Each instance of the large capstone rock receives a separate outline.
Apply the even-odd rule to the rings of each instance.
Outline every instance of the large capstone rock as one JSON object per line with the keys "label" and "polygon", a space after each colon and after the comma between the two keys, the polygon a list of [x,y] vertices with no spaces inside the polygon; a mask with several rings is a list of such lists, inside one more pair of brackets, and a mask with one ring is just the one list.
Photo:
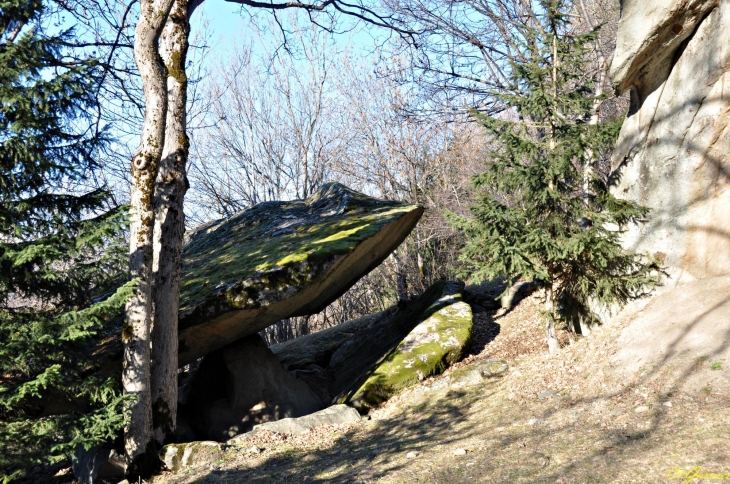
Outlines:
{"label": "large capstone rock", "polygon": [[651,209],[646,224],[630,229],[625,236],[625,243],[632,248],[655,255],[676,275],[681,274],[689,280],[730,274],[730,237],[727,229],[730,225],[730,133],[728,129],[730,106],[730,84],[727,80],[730,63],[730,44],[727,40],[730,27],[730,3],[707,0],[680,1],[676,0],[623,0],[616,50],[611,68],[614,84],[619,92],[631,89],[631,107],[623,126],[612,160],[613,178],[618,182],[613,190],[618,197],[632,200]]}
{"label": "large capstone rock", "polygon": [[380,362],[360,386],[344,395],[340,400],[349,402],[355,407],[363,411],[373,407],[387,400],[394,394],[431,376],[439,374],[462,357],[471,339],[473,327],[473,319],[470,306],[462,300],[464,286],[456,282],[445,285],[440,297],[433,302],[423,314],[421,320],[400,343],[397,347]]}
{"label": "large capstone rock", "polygon": [[[323,400],[337,402],[348,401],[365,383],[369,376],[385,365],[388,357],[396,354],[410,360],[410,354],[418,361],[408,368],[413,378],[403,378],[403,386],[419,380],[419,372],[425,376],[441,371],[460,356],[471,335],[472,319],[467,304],[460,301],[464,285],[457,283],[447,283],[442,281],[435,284],[422,295],[385,311],[344,323],[326,330],[273,346],[272,350],[287,369],[309,385]],[[463,323],[458,329],[435,324],[438,316],[429,319],[441,310]],[[425,349],[430,343],[435,343],[440,348],[432,355]],[[395,385],[393,392],[402,387]]]}
{"label": "large capstone rock", "polygon": [[306,415],[321,409],[326,405],[306,384],[298,380],[284,368],[259,335],[251,335],[206,356],[190,382],[186,385],[178,411],[180,432],[188,432],[180,435],[180,440],[210,440],[223,442],[238,434],[249,431],[256,425],[264,422]]}
{"label": "large capstone rock", "polygon": [[[209,223],[186,234],[183,253],[179,322],[179,365],[184,366],[240,338],[257,333],[273,323],[290,317],[314,314],[322,310],[378,265],[407,237],[422,215],[423,209],[416,205],[371,198],[337,183],[329,183],[306,199],[287,202],[265,202],[225,219]],[[120,317],[117,324],[98,352],[103,374],[119,371],[122,347],[119,335]]]}
{"label": "large capstone rock", "polygon": [[183,275],[181,283],[181,303],[179,324],[180,364],[186,364],[241,337],[257,333],[277,321],[294,316],[314,314],[322,310],[373,269],[401,243],[414,227],[424,210],[420,207],[399,202],[377,200],[351,190],[340,184],[330,182],[304,201],[263,203],[226,219],[203,226],[188,235],[183,254]]}

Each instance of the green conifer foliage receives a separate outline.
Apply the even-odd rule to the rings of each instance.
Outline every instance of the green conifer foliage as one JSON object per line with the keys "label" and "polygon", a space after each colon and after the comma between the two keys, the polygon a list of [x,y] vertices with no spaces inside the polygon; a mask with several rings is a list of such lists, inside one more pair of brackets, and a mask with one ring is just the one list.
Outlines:
{"label": "green conifer foliage", "polygon": [[612,148],[620,127],[620,121],[592,124],[590,120],[595,99],[592,81],[587,75],[586,54],[598,33],[572,34],[567,16],[571,3],[564,0],[540,0],[541,23],[521,30],[518,41],[530,61],[510,66],[515,94],[496,93],[511,109],[501,117],[479,117],[495,150],[486,162],[486,170],[473,180],[479,191],[479,201],[471,208],[472,218],[450,216],[453,223],[467,234],[468,242],[460,257],[475,277],[490,278],[505,275],[511,278],[533,278],[543,283],[546,290],[546,317],[548,334],[555,320],[567,321],[577,315],[589,321],[596,306],[621,305],[656,284],[656,264],[621,246],[620,235],[623,228],[642,219],[648,210],[631,202],[617,199],[610,193],[607,181],[592,169],[599,156]]}
{"label": "green conifer foliage", "polygon": [[[33,466],[68,458],[77,445],[92,445],[113,437],[122,424],[120,378],[95,376],[93,347],[104,335],[105,322],[119,313],[130,290],[129,283],[108,297],[91,300],[111,287],[112,279],[120,277],[125,253],[122,236],[127,215],[120,209],[105,210],[110,195],[103,190],[89,188],[96,161],[107,140],[104,133],[94,129],[96,63],[72,61],[63,47],[73,40],[72,30],[50,35],[43,31],[44,7],[42,0],[7,0],[0,3],[0,449],[0,480],[7,482]],[[76,411],[53,416],[53,404],[62,407],[76,401]],[[40,401],[48,411],[40,415]]]}

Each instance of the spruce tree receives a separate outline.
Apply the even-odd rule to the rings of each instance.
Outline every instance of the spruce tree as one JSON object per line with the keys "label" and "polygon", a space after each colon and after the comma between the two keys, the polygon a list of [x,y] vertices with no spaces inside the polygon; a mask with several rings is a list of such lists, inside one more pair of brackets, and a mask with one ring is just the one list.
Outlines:
{"label": "spruce tree", "polygon": [[[79,61],[68,56],[67,46],[74,40],[71,29],[53,35],[43,31],[48,19],[42,0],[7,0],[0,4],[0,449],[0,478],[4,483],[24,474],[30,467],[65,460],[80,445],[89,446],[113,438],[122,425],[122,398],[118,375],[102,377],[95,373],[93,348],[104,335],[105,322],[119,313],[131,288],[129,284],[110,292],[115,280],[123,280],[125,212],[120,208],[108,209],[109,193],[93,187],[91,176],[108,138],[103,131],[96,130],[94,121],[97,66],[93,59]],[[73,402],[74,412],[67,412]]]}
{"label": "spruce tree", "polygon": [[512,93],[494,93],[509,108],[502,116],[479,117],[494,149],[486,163],[486,170],[472,180],[479,192],[477,203],[471,209],[473,218],[451,216],[453,223],[467,234],[468,242],[460,257],[476,277],[533,278],[545,288],[545,322],[549,351],[554,352],[558,347],[554,322],[580,318],[587,322],[595,321],[595,310],[599,307],[620,306],[656,283],[656,265],[650,260],[621,246],[620,235],[627,224],[640,222],[648,210],[631,202],[617,199],[610,193],[608,180],[594,169],[598,158],[612,148],[620,126],[620,120],[595,124],[590,122],[595,99],[592,81],[587,75],[587,54],[597,35],[595,31],[585,34],[572,33],[569,22],[570,2],[563,0],[540,0],[540,22],[522,29],[517,40],[527,61],[511,63]]}

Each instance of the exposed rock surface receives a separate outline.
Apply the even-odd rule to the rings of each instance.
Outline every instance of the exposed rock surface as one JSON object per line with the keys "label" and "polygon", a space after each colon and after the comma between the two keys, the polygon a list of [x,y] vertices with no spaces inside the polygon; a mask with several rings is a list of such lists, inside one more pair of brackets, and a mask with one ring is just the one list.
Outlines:
{"label": "exposed rock surface", "polygon": [[164,447],[159,454],[160,458],[168,469],[172,471],[177,471],[186,468],[209,464],[213,463],[223,458],[225,454],[225,446],[218,442],[206,441],[192,442],[178,444],[170,444]]}
{"label": "exposed rock surface", "polygon": [[348,394],[360,386],[369,373],[424,319],[424,314],[442,295],[446,287],[453,288],[453,283],[438,282],[431,287],[421,296],[379,313],[344,323],[329,329],[277,345],[271,348],[286,368],[294,373],[300,380],[305,381],[324,401],[340,401],[344,395]]}
{"label": "exposed rock surface", "polygon": [[617,47],[611,68],[614,83],[619,93],[631,88],[632,103],[629,114],[623,125],[612,161],[613,175],[619,182],[613,191],[617,196],[633,200],[651,209],[647,223],[632,229],[626,234],[625,242],[633,248],[656,255],[674,273],[691,279],[730,274],[730,136],[728,128],[730,108],[730,42],[730,3],[713,0],[668,1],[660,0],[624,0],[619,25]]}
{"label": "exposed rock surface", "polygon": [[473,318],[470,306],[462,300],[464,284],[451,282],[444,285],[441,294],[423,313],[419,322],[399,344],[396,348],[380,361],[364,382],[345,394],[340,400],[349,402],[360,410],[367,410],[385,401],[400,390],[408,387],[433,375],[438,375],[462,356],[471,339],[473,326]]}
{"label": "exposed rock surface", "polygon": [[348,405],[338,404],[308,415],[296,418],[286,418],[279,420],[256,425],[252,431],[248,433],[236,436],[228,441],[229,444],[239,444],[247,439],[252,434],[265,430],[276,433],[296,435],[308,432],[312,429],[322,425],[335,425],[361,421],[361,417],[358,411]]}
{"label": "exposed rock surface", "polygon": [[252,429],[254,425],[273,420],[310,414],[324,407],[325,403],[304,383],[298,380],[284,368],[259,335],[251,335],[206,356],[190,383],[186,385],[185,400],[179,407],[180,429],[180,440],[211,440],[223,442],[234,436]]}
{"label": "exposed rock surface", "polygon": [[[179,365],[183,366],[242,337],[257,333],[271,324],[288,317],[315,314],[328,305],[379,264],[405,239],[421,217],[423,209],[416,205],[371,198],[337,183],[328,183],[305,200],[262,203],[226,219],[208,223],[186,234],[183,252],[179,325]],[[100,359],[105,361],[102,371],[108,373],[118,370],[121,353],[121,342],[116,329],[100,350]]]}
{"label": "exposed rock surface", "polygon": [[180,335],[180,365],[194,360],[241,337],[256,333],[275,322],[289,317],[317,313],[341,295],[363,276],[373,269],[405,239],[422,215],[423,209],[415,205],[373,199],[336,183],[329,183],[304,201],[262,203],[230,218],[201,227],[189,235],[183,253],[184,274],[181,282]]}
{"label": "exposed rock surface", "polygon": [[631,324],[623,330],[617,341],[618,350],[611,360],[618,370],[631,376],[642,370],[652,372],[657,367],[674,367],[683,368],[701,358],[727,362],[726,366],[730,367],[730,277],[717,277],[699,280],[671,290],[654,299],[644,310],[635,315]]}
{"label": "exposed rock surface", "polygon": [[480,384],[487,378],[501,377],[507,373],[509,366],[506,361],[499,359],[485,359],[478,360],[468,366],[452,371],[449,377],[449,382],[451,386],[457,387],[461,387]]}
{"label": "exposed rock surface", "polygon": [[124,478],[124,471],[125,467],[124,456],[112,448],[100,447],[94,447],[88,450],[83,449],[82,445],[75,453],[72,466],[74,475],[77,479],[77,484],[90,484],[106,482],[117,482]]}

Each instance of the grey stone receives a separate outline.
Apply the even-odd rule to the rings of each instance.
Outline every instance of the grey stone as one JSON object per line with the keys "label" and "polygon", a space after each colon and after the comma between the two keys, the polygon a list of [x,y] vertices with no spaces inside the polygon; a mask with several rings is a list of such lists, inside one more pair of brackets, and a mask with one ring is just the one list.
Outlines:
{"label": "grey stone", "polygon": [[621,5],[621,17],[617,34],[616,47],[609,73],[617,90],[623,92],[631,88],[644,87],[663,81],[671,64],[673,54],[687,38],[691,36],[700,21],[718,2],[711,0],[622,0]]}
{"label": "grey stone", "polygon": [[322,408],[326,405],[304,382],[300,381],[284,368],[259,335],[253,335],[245,338],[212,353],[206,357],[189,384],[190,388],[186,403],[179,406],[179,420],[184,421],[197,440],[225,441],[234,436],[251,430],[256,424],[288,417],[297,417],[309,414]]}
{"label": "grey stone", "polygon": [[541,399],[547,399],[559,393],[558,392],[557,390],[547,390],[549,391],[545,391],[538,394],[538,398]]}
{"label": "grey stone", "polygon": [[490,378],[504,376],[509,369],[509,366],[506,361],[499,359],[482,359],[474,362],[462,368],[452,371],[449,377],[452,386],[457,387],[469,386],[482,383],[485,379]]}
{"label": "grey stone", "polygon": [[159,455],[161,459],[169,470],[175,472],[185,468],[208,465],[222,459],[225,453],[225,447],[218,442],[205,441],[176,444],[171,444],[164,446]]}
{"label": "grey stone", "polygon": [[[263,423],[255,426],[251,434],[266,430],[272,432],[284,434],[304,434],[317,427],[323,425],[342,424],[355,422],[359,422],[361,419],[359,412],[353,408],[343,404],[339,404],[302,417],[294,418],[286,418],[275,421]],[[238,444],[248,439],[249,434],[245,434],[234,437],[227,442],[230,444]]]}
{"label": "grey stone", "polygon": [[617,46],[611,69],[613,80],[620,92],[631,89],[632,105],[623,126],[612,157],[613,180],[617,182],[612,190],[617,197],[631,200],[651,209],[646,223],[631,227],[622,237],[627,247],[654,255],[677,281],[725,275],[730,275],[730,241],[726,229],[730,224],[730,185],[726,174],[730,171],[730,137],[727,112],[730,107],[730,83],[725,81],[730,67],[730,49],[726,34],[730,26],[730,3],[707,0],[625,0],[618,32]]}
{"label": "grey stone", "polygon": [[636,407],[634,411],[636,412],[634,413],[644,413],[649,411],[650,409],[649,407],[645,405],[643,405]]}
{"label": "grey stone", "polygon": [[[180,285],[179,340],[179,365],[184,366],[240,338],[254,334],[282,319],[318,313],[384,260],[407,236],[421,217],[424,209],[416,205],[375,199],[354,191],[338,183],[327,183],[305,200],[262,203],[227,218],[208,223],[186,233],[182,257],[183,270]],[[99,355],[103,373],[111,374],[121,366],[121,337],[104,343]],[[115,323],[121,326],[121,317]]]}
{"label": "grey stone", "polygon": [[[285,367],[310,386],[324,401],[339,402],[358,389],[384,358],[392,352],[424,318],[430,307],[450,306],[460,298],[462,286],[457,283],[447,283],[442,281],[436,283],[420,296],[376,314],[350,321],[328,329],[277,345],[271,348]],[[448,293],[452,299],[437,302]]]}
{"label": "grey stone", "polygon": [[440,296],[419,316],[419,322],[385,358],[378,362],[374,369],[365,376],[364,381],[353,386],[351,390],[343,394],[338,401],[350,403],[361,411],[365,411],[380,404],[399,391],[414,385],[428,377],[438,375],[461,358],[471,340],[473,327],[473,317],[470,306],[462,300],[463,284],[454,282],[444,284]]}
{"label": "grey stone", "polygon": [[534,292],[537,287],[535,283],[531,282],[517,282],[510,287],[507,293],[500,299],[501,307],[502,309],[511,310],[514,306],[531,293]]}

